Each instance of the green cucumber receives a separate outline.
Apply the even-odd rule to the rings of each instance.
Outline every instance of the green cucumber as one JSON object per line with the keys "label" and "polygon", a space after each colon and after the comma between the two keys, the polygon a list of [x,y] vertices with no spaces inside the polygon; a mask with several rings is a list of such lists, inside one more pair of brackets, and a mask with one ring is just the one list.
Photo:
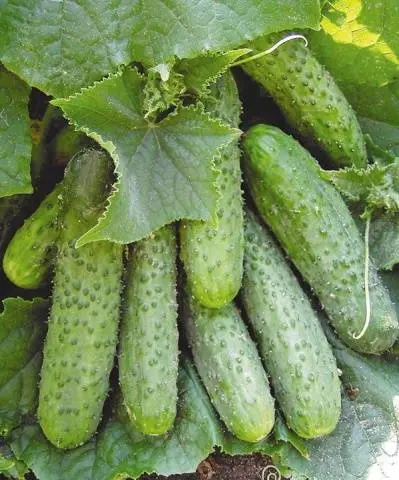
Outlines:
{"label": "green cucumber", "polygon": [[176,242],[174,225],[167,225],[134,245],[128,262],[125,299],[121,326],[119,356],[119,370],[120,382],[126,408],[132,422],[143,434],[156,435],[164,434],[172,427],[176,415],[178,360],[178,341],[176,291]]}
{"label": "green cucumber", "polygon": [[[366,148],[360,127],[354,112],[341,91],[331,76],[317,60],[301,39],[296,39],[279,46],[274,52],[249,62],[242,65],[243,69],[266,89],[281,109],[290,125],[309,143],[315,144],[328,155],[332,163],[338,166],[350,166],[365,167],[367,162]],[[283,34],[279,33],[259,38],[248,45],[255,54],[265,51],[282,38]]]}
{"label": "green cucumber", "polygon": [[232,302],[220,309],[209,309],[200,305],[194,298],[189,298],[189,293],[186,297],[186,312],[184,316],[184,325],[188,340],[192,350],[195,365],[203,382],[211,400],[224,423],[233,434],[242,441],[255,442],[259,441],[268,435],[273,427],[275,418],[274,401],[270,393],[268,380],[254,343],[250,337],[237,309]]}
{"label": "green cucumber", "polygon": [[19,222],[19,217],[28,196],[26,195],[14,195],[0,198],[0,261],[2,260],[7,246],[14,233],[16,227]]}
{"label": "green cucumber", "polygon": [[60,234],[60,230],[58,220],[61,207],[61,195],[63,187],[62,181],[54,189],[42,202],[38,208],[24,223],[17,231],[11,240],[8,246],[3,259],[3,269],[10,281],[19,287],[27,289],[36,289],[45,286],[48,282],[56,251],[56,243]]}
{"label": "green cucumber", "polygon": [[347,345],[360,352],[378,354],[391,347],[398,335],[399,327],[396,315],[388,293],[372,264],[369,273],[369,288],[371,311],[370,322],[366,322],[365,267],[365,246],[353,219],[341,196],[331,184],[322,178],[318,164],[300,144],[277,128],[264,125],[258,125],[249,129],[244,142],[246,156],[243,164],[249,189],[261,216],[270,227],[304,278],[314,290],[339,335]]}
{"label": "green cucumber", "polygon": [[68,166],[66,189],[65,212],[63,216],[63,226],[58,255],[56,260],[54,286],[41,375],[38,412],[39,422],[47,439],[59,448],[73,448],[84,443],[94,434],[100,420],[103,404],[109,388],[109,376],[113,363],[116,348],[122,272],[122,246],[106,241],[93,242],[76,250],[75,241],[95,224],[103,208],[111,169],[111,162],[105,153],[91,150],[74,157]]}
{"label": "green cucumber", "polygon": [[269,233],[262,228],[252,213],[248,212],[246,217],[245,234],[244,276],[241,297],[254,332],[262,359],[270,376],[276,398],[285,416],[288,426],[303,438],[313,438],[328,434],[334,430],[339,419],[341,408],[340,384],[335,360],[322,328],[310,303],[282,254]]}
{"label": "green cucumber", "polygon": [[72,125],[68,125],[59,132],[49,146],[49,149],[53,164],[60,165],[65,165],[71,157],[79,151],[89,146],[92,141],[86,134],[76,131]]}
{"label": "green cucumber", "polygon": [[[215,166],[219,171],[216,182],[217,188],[220,194],[217,209],[217,220],[203,222],[186,220],[181,223],[180,232],[180,253],[185,269],[190,290],[193,296],[203,305],[209,308],[219,308],[232,301],[240,288],[243,270],[243,222],[240,159],[240,151],[236,142],[224,148],[220,155],[216,160]],[[234,127],[238,127],[240,116],[240,103],[235,82],[229,71],[213,85],[206,106],[208,111]]]}

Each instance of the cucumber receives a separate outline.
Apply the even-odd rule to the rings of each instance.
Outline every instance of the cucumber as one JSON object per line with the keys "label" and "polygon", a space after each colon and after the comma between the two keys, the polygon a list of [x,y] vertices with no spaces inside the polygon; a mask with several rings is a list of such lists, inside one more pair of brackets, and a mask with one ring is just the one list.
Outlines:
{"label": "cucumber", "polygon": [[249,442],[257,442],[267,436],[273,428],[275,418],[274,401],[270,393],[268,380],[255,346],[241,318],[238,310],[232,302],[220,309],[209,309],[200,305],[197,301],[188,294],[185,299],[186,311],[184,317],[184,325],[187,337],[192,350],[195,365],[204,384],[210,398],[221,418],[227,427],[238,439]]}
{"label": "cucumber", "polygon": [[2,260],[7,246],[14,233],[14,231],[19,221],[19,216],[28,196],[26,195],[14,195],[0,198],[0,260]]}
{"label": "cucumber", "polygon": [[101,417],[102,407],[108,391],[110,373],[113,363],[116,348],[122,272],[122,246],[106,241],[93,242],[76,250],[75,243],[78,238],[94,225],[103,207],[112,163],[103,152],[91,150],[74,157],[68,167],[66,189],[65,212],[63,216],[63,228],[55,268],[54,286],[47,335],[45,342],[39,394],[38,419],[44,433],[50,442],[60,448],[73,448],[84,443],[94,434]]}
{"label": "cucumber", "polygon": [[378,354],[389,348],[394,343],[399,331],[397,317],[387,291],[372,264],[369,273],[369,288],[371,308],[371,317],[365,333],[361,336],[366,322],[366,303],[364,283],[365,257],[365,247],[354,222],[343,200],[335,188],[321,177],[321,170],[317,163],[305,149],[291,137],[274,127],[263,125],[258,125],[249,129],[244,142],[246,157],[243,164],[249,189],[261,216],[270,227],[304,278],[314,290],[339,335],[347,345],[360,352]]}
{"label": "cucumber", "polygon": [[60,234],[60,230],[58,221],[61,205],[63,184],[61,181],[54,189],[42,202],[38,208],[25,222],[17,231],[10,242],[5,253],[3,260],[3,269],[10,281],[19,287],[27,289],[36,289],[44,286],[48,283],[51,270],[56,252],[56,243]]}
{"label": "cucumber", "polygon": [[255,336],[266,369],[269,373],[276,398],[285,416],[288,426],[303,438],[313,438],[328,434],[334,430],[339,419],[341,408],[340,384],[335,360],[322,328],[310,303],[282,254],[270,234],[261,227],[249,210],[246,215],[245,238],[244,274],[241,297]]}
{"label": "cucumber", "polygon": [[[247,63],[243,64],[243,69],[266,89],[278,105],[289,123],[308,143],[316,145],[326,153],[333,164],[337,166],[350,166],[365,167],[367,163],[366,147],[356,115],[332,77],[317,60],[301,39],[296,39],[283,44],[272,53]],[[249,44],[254,54],[262,52],[269,48],[284,36],[282,32],[259,38]]]}
{"label": "cucumber", "polygon": [[89,146],[93,142],[88,136],[81,132],[76,131],[72,125],[68,125],[59,132],[51,143],[49,147],[50,154],[54,165],[65,165],[71,157],[79,151]]}
{"label": "cucumber", "polygon": [[126,408],[132,422],[143,434],[160,435],[165,433],[172,427],[176,415],[178,360],[178,341],[176,291],[176,246],[175,229],[171,224],[155,232],[149,237],[136,243],[133,247],[128,263],[127,271],[125,300],[120,333],[119,368],[120,382]]}
{"label": "cucumber", "polygon": [[[243,269],[243,222],[240,159],[239,145],[235,142],[225,148],[215,162],[215,166],[219,171],[216,182],[217,188],[221,195],[217,206],[217,220],[203,222],[186,220],[181,223],[180,232],[180,253],[185,269],[190,290],[193,296],[204,306],[211,308],[219,308],[228,303],[236,296],[241,284]],[[205,106],[209,112],[234,127],[238,127],[240,115],[240,103],[235,82],[229,71],[212,86],[210,95]]]}

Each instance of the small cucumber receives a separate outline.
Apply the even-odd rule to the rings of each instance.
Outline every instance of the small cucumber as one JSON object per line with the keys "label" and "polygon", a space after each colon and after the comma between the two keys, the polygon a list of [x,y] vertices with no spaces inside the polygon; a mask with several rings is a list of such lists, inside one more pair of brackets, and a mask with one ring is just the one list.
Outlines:
{"label": "small cucumber", "polygon": [[3,269],[10,281],[19,287],[27,289],[36,289],[45,286],[48,282],[56,251],[56,243],[59,237],[60,233],[58,220],[62,202],[61,197],[64,182],[60,182],[54,189],[42,202],[38,208],[24,223],[17,231],[10,242],[5,253],[3,260]]}
{"label": "small cucumber", "polygon": [[122,246],[105,241],[93,242],[76,250],[75,243],[78,238],[94,225],[103,208],[112,163],[103,152],[91,150],[74,157],[68,166],[65,210],[60,246],[56,261],[54,285],[47,337],[45,343],[39,397],[38,416],[39,422],[47,438],[58,448],[73,448],[84,443],[94,434],[100,420],[103,404],[109,388],[109,376],[113,363],[116,348],[122,272]]}
{"label": "small cucumber", "polygon": [[275,418],[274,401],[270,393],[267,377],[255,346],[240,316],[238,309],[231,303],[220,309],[210,309],[203,307],[187,294],[186,303],[186,313],[184,317],[184,325],[188,340],[192,350],[195,365],[203,382],[211,400],[224,423],[233,434],[241,440],[249,442],[257,442],[267,436],[273,428]]}
{"label": "small cucumber", "polygon": [[391,347],[398,335],[399,327],[396,315],[388,293],[372,264],[370,265],[369,286],[371,313],[367,329],[363,332],[367,324],[365,286],[365,247],[354,221],[341,197],[335,188],[322,178],[318,164],[300,144],[277,128],[264,125],[257,125],[248,131],[244,143],[246,154],[244,168],[249,189],[261,216],[270,227],[304,278],[314,290],[329,317],[332,324],[345,343],[358,352],[378,354]]}
{"label": "small cucumber", "polygon": [[22,210],[27,199],[28,195],[14,195],[0,198],[0,260],[1,262],[7,246],[15,231],[16,227],[20,221],[19,217]]}
{"label": "small cucumber", "polygon": [[178,360],[178,341],[176,291],[176,244],[175,231],[173,225],[168,225],[155,232],[151,236],[136,243],[133,247],[127,269],[127,283],[120,335],[119,366],[120,382],[126,408],[132,422],[143,434],[158,435],[166,433],[172,426],[176,415]]}
{"label": "small cucumber", "polygon": [[51,155],[53,163],[57,165],[65,165],[71,157],[79,151],[89,146],[92,141],[88,136],[81,132],[76,131],[72,125],[68,125],[59,132],[49,146],[50,155]]}
{"label": "small cucumber", "polygon": [[[277,48],[273,53],[244,64],[243,69],[266,89],[281,109],[292,127],[309,143],[313,143],[326,152],[332,163],[338,166],[350,166],[365,167],[367,162],[366,148],[360,127],[355,114],[341,91],[331,76],[317,60],[301,39],[297,39],[288,42]],[[265,51],[282,38],[283,34],[279,33],[259,38],[248,45],[255,54]]]}
{"label": "small cucumber", "polygon": [[[183,221],[180,228],[180,253],[185,269],[190,290],[193,296],[203,305],[209,308],[219,308],[232,301],[240,288],[243,269],[243,222],[240,159],[239,145],[235,143],[224,148],[220,156],[215,162],[215,168],[219,170],[216,183],[220,196],[217,208],[217,222]],[[235,127],[239,126],[240,110],[240,103],[235,82],[229,71],[213,85],[205,107],[211,113]]]}
{"label": "small cucumber", "polygon": [[266,369],[270,375],[276,398],[285,416],[288,426],[303,438],[313,438],[328,434],[334,430],[339,419],[341,408],[340,384],[335,359],[316,315],[284,257],[272,238],[258,223],[252,213],[248,212],[246,217],[245,238],[244,275],[241,297],[254,332]]}

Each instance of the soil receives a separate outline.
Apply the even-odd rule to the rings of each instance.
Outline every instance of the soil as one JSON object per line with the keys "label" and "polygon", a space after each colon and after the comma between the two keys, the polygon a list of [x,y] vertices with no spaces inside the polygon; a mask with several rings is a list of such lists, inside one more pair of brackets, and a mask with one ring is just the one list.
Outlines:
{"label": "soil", "polygon": [[276,468],[271,464],[268,458],[259,454],[247,456],[231,456],[215,453],[202,462],[198,467],[196,473],[179,475],[173,475],[168,477],[153,475],[143,475],[139,480],[285,480],[280,475]]}

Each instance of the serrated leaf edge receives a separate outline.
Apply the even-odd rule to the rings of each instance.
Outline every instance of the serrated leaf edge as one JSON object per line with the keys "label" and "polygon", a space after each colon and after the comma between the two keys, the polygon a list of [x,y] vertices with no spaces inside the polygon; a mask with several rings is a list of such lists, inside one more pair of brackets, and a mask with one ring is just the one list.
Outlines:
{"label": "serrated leaf edge", "polygon": [[[82,88],[79,92],[73,94],[66,98],[51,100],[52,104],[61,108],[68,121],[74,126],[77,131],[81,131],[94,140],[109,153],[115,164],[115,168],[114,172],[117,178],[112,187],[112,190],[106,201],[106,207],[98,219],[96,225],[91,228],[76,241],[76,248],[95,241],[106,240],[120,244],[126,244],[124,242],[113,239],[108,235],[98,238],[95,235],[108,214],[112,199],[118,191],[118,184],[120,183],[121,173],[118,169],[120,163],[119,156],[116,152],[116,146],[113,142],[104,140],[102,136],[86,127],[80,125],[65,112],[63,106],[72,100],[80,97],[97,86],[108,80],[120,77],[123,75],[125,69],[121,68],[116,72],[105,77],[100,81],[94,82],[91,86]],[[215,165],[215,161],[222,153],[223,149],[227,147],[230,143],[241,136],[241,130],[231,127],[208,113],[201,102],[197,102],[196,104],[185,107],[179,106],[157,125],[161,125],[174,117],[178,116],[180,112],[189,111],[198,112],[204,118],[211,123],[220,127],[226,129],[226,135],[229,131],[233,136],[217,148],[211,162],[212,167],[216,173],[219,172]],[[167,224],[163,223],[161,225],[157,225],[152,232],[145,236],[138,237],[127,243],[132,243],[145,238],[153,232],[161,228]],[[186,217],[178,217],[169,222],[178,221],[183,219],[199,221],[199,218]],[[134,67],[132,68],[141,79],[145,80],[145,76],[141,74]],[[220,193],[217,188],[215,179],[213,185],[220,199]],[[152,123],[147,122],[150,129]],[[210,217],[215,217],[215,212]]]}

